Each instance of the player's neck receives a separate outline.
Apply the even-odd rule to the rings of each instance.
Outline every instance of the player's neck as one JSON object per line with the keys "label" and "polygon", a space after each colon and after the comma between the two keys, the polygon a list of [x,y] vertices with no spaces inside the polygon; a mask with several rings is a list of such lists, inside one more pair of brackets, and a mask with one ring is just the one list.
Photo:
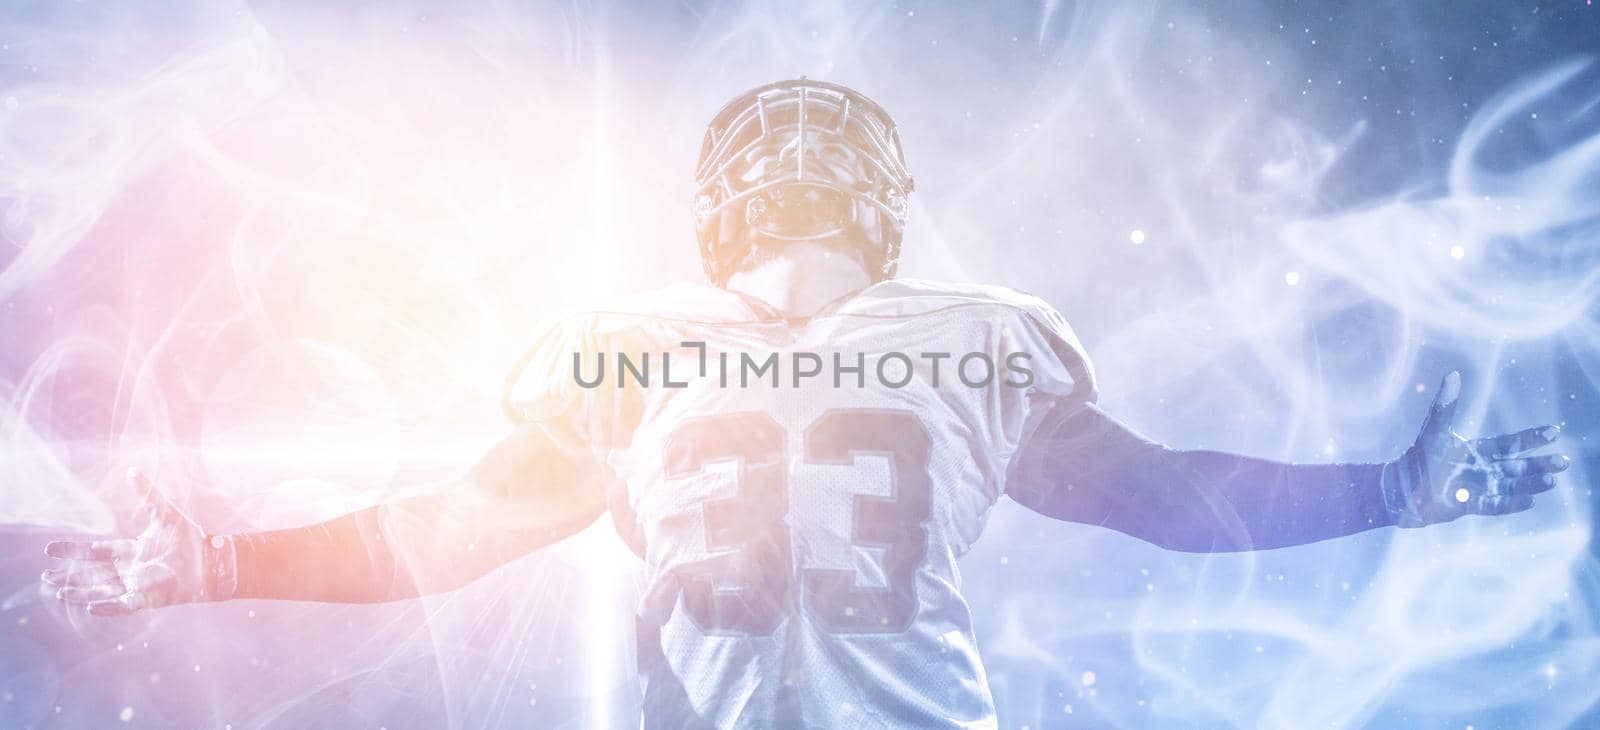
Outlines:
{"label": "player's neck", "polygon": [[727,283],[727,288],[761,300],[788,318],[804,318],[812,316],[828,305],[871,284],[871,280],[857,258],[828,246],[806,242],[795,242],[765,258],[761,262],[734,274]]}

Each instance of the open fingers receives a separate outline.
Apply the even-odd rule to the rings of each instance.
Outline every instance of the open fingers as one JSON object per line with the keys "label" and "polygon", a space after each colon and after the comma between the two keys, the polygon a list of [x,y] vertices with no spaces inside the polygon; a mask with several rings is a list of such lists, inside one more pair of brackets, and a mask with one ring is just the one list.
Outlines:
{"label": "open fingers", "polygon": [[1476,439],[1473,442],[1474,450],[1486,458],[1495,459],[1514,455],[1546,446],[1560,437],[1560,427],[1553,425],[1547,425],[1522,430],[1517,432]]}
{"label": "open fingers", "polygon": [[45,550],[48,557],[79,560],[113,560],[124,559],[132,555],[134,543],[126,538],[102,541],[74,541],[70,540],[54,541],[47,544]]}
{"label": "open fingers", "polygon": [[1524,476],[1497,478],[1480,469],[1463,473],[1451,483],[1449,498],[1468,512],[1480,514],[1505,514],[1532,507],[1532,496],[1550,490],[1558,483],[1555,473],[1531,472]]}
{"label": "open fingers", "polygon": [[1524,496],[1541,493],[1552,489],[1558,481],[1553,473],[1527,476],[1506,480],[1502,480],[1499,484],[1499,491],[1503,494],[1509,495]]}
{"label": "open fingers", "polygon": [[77,587],[63,587],[57,591],[57,599],[67,603],[83,605],[115,598],[128,591],[119,583]]}
{"label": "open fingers", "polygon": [[1504,515],[1528,510],[1534,505],[1534,497],[1530,495],[1502,494],[1490,494],[1480,497],[1476,502],[1474,512],[1481,515]]}
{"label": "open fingers", "polygon": [[[46,556],[69,560],[98,561],[112,561],[125,560],[134,554],[135,544],[134,540],[123,538],[119,539],[89,541],[81,540],[59,540],[48,543],[45,548]],[[126,474],[126,481],[139,495],[141,502],[139,512],[147,521],[160,522],[166,520],[168,510],[174,509],[155,489],[151,482],[138,469],[130,468]]]}
{"label": "open fingers", "polygon": [[120,578],[114,566],[110,563],[102,561],[72,561],[62,567],[47,569],[40,575],[43,581],[58,588],[72,586],[80,587],[114,583],[120,586]]}
{"label": "open fingers", "polygon": [[1494,462],[1494,466],[1499,470],[1502,475],[1515,478],[1558,473],[1570,467],[1570,459],[1563,455],[1556,454],[1536,457],[1504,459]]}

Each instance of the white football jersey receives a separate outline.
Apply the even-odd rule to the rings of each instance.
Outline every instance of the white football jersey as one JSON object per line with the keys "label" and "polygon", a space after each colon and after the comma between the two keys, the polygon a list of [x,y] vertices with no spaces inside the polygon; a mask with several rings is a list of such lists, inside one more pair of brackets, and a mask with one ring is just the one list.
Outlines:
{"label": "white football jersey", "polygon": [[1043,402],[1094,399],[1093,377],[1079,345],[1063,319],[1041,300],[1004,288],[890,279],[804,319],[785,319],[751,298],[709,286],[686,285],[660,290],[627,305],[565,318],[551,328],[516,376],[509,403],[517,419],[542,421],[593,450],[619,531],[646,563],[646,586],[637,611],[645,727],[993,727],[996,716],[957,568],[1004,489],[1008,465]]}

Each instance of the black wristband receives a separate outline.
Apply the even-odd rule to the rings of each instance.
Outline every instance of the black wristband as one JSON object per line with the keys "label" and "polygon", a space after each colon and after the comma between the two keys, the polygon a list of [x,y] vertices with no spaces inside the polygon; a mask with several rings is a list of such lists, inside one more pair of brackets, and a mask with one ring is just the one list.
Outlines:
{"label": "black wristband", "polygon": [[198,600],[205,601],[225,601],[233,598],[237,589],[237,553],[233,538],[225,535],[208,535],[205,540],[203,548],[203,580],[202,593]]}

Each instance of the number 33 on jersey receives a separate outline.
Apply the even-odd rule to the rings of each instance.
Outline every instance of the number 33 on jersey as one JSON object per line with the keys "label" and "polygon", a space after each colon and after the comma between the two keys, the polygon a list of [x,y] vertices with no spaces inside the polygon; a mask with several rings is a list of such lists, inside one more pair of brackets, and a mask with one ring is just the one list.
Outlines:
{"label": "number 33 on jersey", "polygon": [[[645,588],[638,607],[640,674],[645,686],[644,715],[650,726],[987,726],[994,717],[955,563],[982,531],[987,512],[1003,493],[1010,459],[1043,409],[1093,400],[1093,378],[1076,340],[1059,315],[1035,298],[997,287],[957,287],[901,279],[882,282],[804,321],[785,320],[733,292],[689,284],[642,297],[649,307],[622,305],[560,320],[537,344],[508,387],[508,411],[519,421],[539,421],[579,451],[597,489],[606,488],[617,529],[645,562]],[[748,372],[744,358],[763,364],[774,353],[777,371]],[[820,365],[820,373],[800,378],[801,364]],[[1026,366],[1026,384],[1006,365]]]}

